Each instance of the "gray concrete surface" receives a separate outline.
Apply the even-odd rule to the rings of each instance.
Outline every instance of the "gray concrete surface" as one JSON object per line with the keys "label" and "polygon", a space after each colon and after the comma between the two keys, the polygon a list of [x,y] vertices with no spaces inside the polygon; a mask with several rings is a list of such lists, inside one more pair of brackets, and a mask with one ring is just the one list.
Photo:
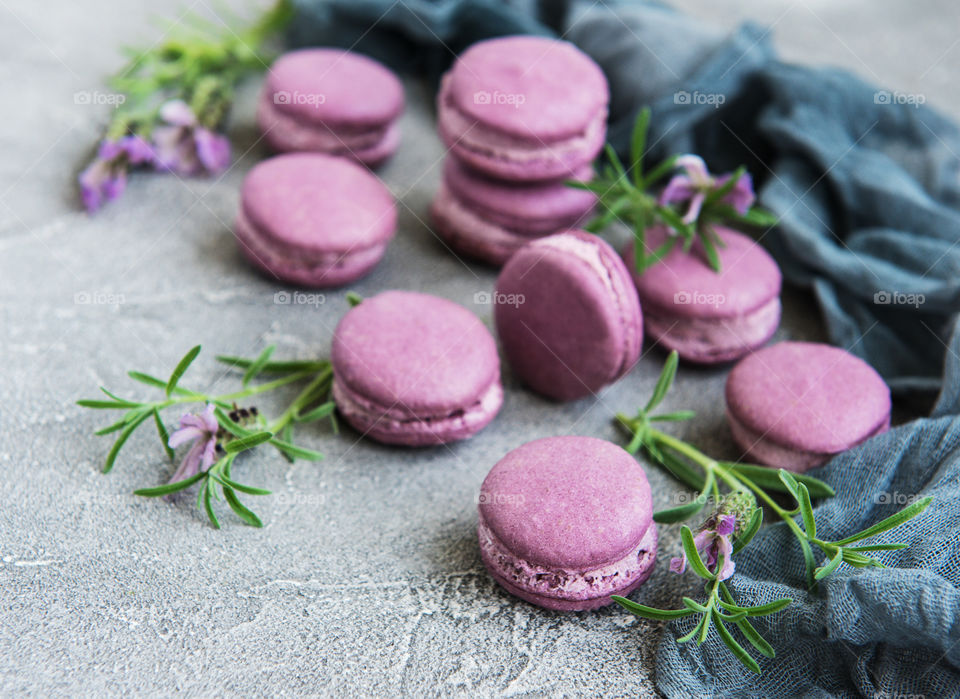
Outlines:
{"label": "gray concrete surface", "polygon": [[[184,181],[162,176],[137,176],[123,200],[92,219],[79,211],[73,181],[109,112],[109,106],[76,104],[74,92],[103,90],[101,79],[120,65],[120,45],[149,43],[158,35],[150,16],[175,16],[186,7],[205,8],[205,1],[0,0],[0,153],[0,363],[0,695],[213,695],[460,695],[464,696],[653,695],[652,663],[658,628],[615,609],[578,615],[549,613],[515,601],[497,588],[482,570],[474,537],[476,492],[489,467],[509,449],[536,437],[571,433],[615,438],[610,415],[641,403],[653,385],[663,355],[651,351],[629,376],[594,399],[557,407],[522,390],[506,372],[506,406],[494,424],[469,443],[427,450],[390,449],[317,427],[302,432],[303,442],[328,454],[325,462],[287,464],[271,452],[245,459],[235,472],[276,492],[255,503],[267,526],[256,531],[225,513],[221,532],[210,528],[188,498],[174,505],[134,497],[133,488],[161,482],[171,474],[149,429],[131,439],[112,475],[98,473],[110,442],[91,435],[103,418],[72,404],[102,384],[139,397],[148,394],[124,378],[127,368],[165,374],[189,346],[200,341],[206,350],[189,376],[190,384],[225,390],[235,382],[212,362],[213,352],[251,354],[275,342],[282,357],[323,357],[346,302],[333,292],[319,305],[278,305],[273,296],[281,287],[254,274],[240,259],[228,230],[243,175],[265,152],[255,144],[251,84],[241,97],[231,129],[241,157],[221,179]],[[838,63],[960,115],[960,98],[951,80],[960,64],[957,5],[947,0],[873,2],[680,0],[681,8],[731,27],[747,16],[772,24],[778,44],[791,59]],[[492,287],[492,271],[455,259],[436,241],[424,223],[442,152],[421,88],[411,84],[401,153],[381,174],[401,202],[400,233],[377,270],[352,288],[363,295],[394,287],[422,290],[457,300],[491,321],[490,307],[474,304],[474,295]],[[668,406],[698,409],[698,418],[679,432],[718,455],[734,455],[722,415],[723,370],[684,369]],[[650,604],[670,604],[688,582],[668,573],[663,562],[677,549],[676,532],[664,529],[658,572],[634,597]],[[788,292],[781,338],[820,338],[816,309],[802,292]],[[681,490],[651,466],[657,507],[669,505]]]}

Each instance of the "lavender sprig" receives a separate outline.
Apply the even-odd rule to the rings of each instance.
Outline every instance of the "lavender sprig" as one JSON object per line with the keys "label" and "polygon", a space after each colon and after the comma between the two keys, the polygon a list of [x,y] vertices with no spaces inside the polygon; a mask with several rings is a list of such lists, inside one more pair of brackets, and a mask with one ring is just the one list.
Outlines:
{"label": "lavender sprig", "polygon": [[[654,520],[661,523],[677,523],[697,515],[711,498],[720,505],[695,534],[685,525],[680,529],[684,556],[671,562],[671,569],[680,573],[688,567],[705,581],[706,600],[701,603],[685,597],[683,609],[663,610],[638,604],[617,595],[612,599],[636,615],[657,620],[670,620],[693,615],[701,616],[693,631],[677,639],[680,643],[696,639],[699,644],[707,638],[711,625],[738,660],[755,673],[760,674],[759,664],[735,639],[726,625],[732,623],[758,652],[772,658],[776,653],[749,622],[748,617],[774,614],[792,603],[789,597],[751,608],[738,605],[723,581],[734,574],[732,557],[750,542],[762,524],[763,510],[757,506],[757,498],[783,521],[797,539],[804,556],[807,587],[815,591],[818,582],[836,571],[843,563],[855,568],[884,567],[871,552],[906,548],[906,543],[853,545],[864,540],[893,529],[925,511],[933,498],[924,497],[901,511],[861,531],[839,540],[819,539],[811,499],[834,496],[832,487],[815,477],[749,464],[714,460],[691,445],[656,428],[655,423],[691,419],[691,410],[659,414],[653,412],[670,390],[676,374],[679,357],[675,351],[670,354],[649,402],[632,417],[618,413],[616,420],[632,437],[626,449],[633,454],[640,450],[682,482],[700,492],[692,502],[655,513]],[[773,497],[774,493],[786,494],[796,502],[792,509],[783,508]],[[826,557],[818,567],[813,551],[815,546]]]}
{"label": "lavender sprig", "polygon": [[[91,409],[124,411],[120,420],[97,431],[97,435],[120,433],[107,455],[103,469],[105,473],[112,469],[122,447],[139,427],[150,420],[154,423],[166,454],[173,461],[176,447],[191,445],[172,477],[166,484],[136,490],[135,494],[147,497],[170,496],[198,483],[197,506],[205,511],[212,525],[220,528],[212,501],[221,497],[244,522],[257,527],[262,526],[262,520],[239,500],[237,493],[252,495],[269,495],[271,491],[236,482],[231,475],[231,469],[239,455],[263,444],[270,444],[292,463],[295,459],[320,460],[324,454],[292,443],[294,424],[330,419],[336,431],[333,402],[327,400],[333,377],[329,361],[272,361],[273,345],[253,359],[219,356],[217,360],[244,371],[241,390],[218,395],[187,389],[179,381],[200,353],[200,345],[191,349],[180,361],[167,380],[136,371],[128,372],[129,378],[164,392],[160,400],[140,401],[123,398],[101,387],[108,399],[78,400],[78,405]],[[301,390],[278,417],[268,421],[255,406],[241,407],[237,403],[295,384],[303,384]],[[183,414],[176,430],[170,433],[162,417],[163,411],[191,405],[204,406],[201,412]],[[272,381],[252,383],[262,374],[277,375]]]}
{"label": "lavender sprig", "polygon": [[[588,182],[570,181],[569,186],[595,192],[600,213],[585,226],[587,231],[599,233],[618,220],[632,229],[634,240],[635,269],[641,274],[666,256],[679,244],[687,253],[698,240],[712,269],[722,271],[717,248],[723,245],[714,227],[716,223],[768,228],[776,224],[778,218],[754,205],[755,197],[750,176],[743,167],[723,176],[715,177],[709,173],[703,160],[696,155],[672,155],[645,173],[643,163],[651,111],[645,107],[638,115],[631,140],[630,163],[625,167],[610,144],[605,147],[607,165],[598,168],[596,176]],[[664,225],[671,234],[655,250],[648,250],[645,231],[656,225]],[[674,175],[658,195],[655,191],[660,181],[678,168],[683,172]]]}
{"label": "lavender sprig", "polygon": [[144,51],[128,50],[132,57],[127,66],[111,80],[111,85],[125,97],[115,112],[94,159],[78,177],[83,204],[92,213],[124,192],[128,170],[138,167],[189,175],[218,173],[226,169],[230,161],[230,143],[222,131],[233,101],[235,86],[247,76],[265,69],[270,60],[263,52],[265,43],[286,26],[294,14],[290,0],[278,0],[273,7],[248,27],[212,26],[191,15],[184,18],[176,31],[171,30],[167,39]]}

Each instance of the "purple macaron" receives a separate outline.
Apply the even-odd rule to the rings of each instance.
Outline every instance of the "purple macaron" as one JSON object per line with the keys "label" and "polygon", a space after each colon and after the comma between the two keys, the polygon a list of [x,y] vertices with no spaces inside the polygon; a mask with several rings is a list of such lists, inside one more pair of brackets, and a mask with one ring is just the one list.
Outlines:
{"label": "purple macaron", "polygon": [[378,165],[393,154],[399,142],[399,131],[396,122],[404,107],[403,87],[398,78],[387,68],[366,56],[337,49],[318,48],[300,50],[284,54],[271,65],[258,105],[257,120],[266,142],[277,151],[316,151],[351,157],[370,166]]}
{"label": "purple macaron", "polygon": [[394,198],[382,183],[365,168],[350,160],[318,153],[294,153],[275,157],[261,162],[248,173],[241,188],[241,203],[234,230],[242,251],[252,263],[281,280],[310,287],[335,287],[351,282],[368,273],[381,259],[396,229],[397,215]]}
{"label": "purple macaron", "polygon": [[[709,266],[698,240],[687,254],[679,244],[659,262],[640,274],[636,274],[632,244],[624,251],[624,258],[631,270],[643,310],[646,334],[669,350],[676,350],[684,360],[707,364],[735,360],[764,345],[774,334],[779,324],[781,312],[780,295],[782,279],[779,267],[769,254],[751,238],[727,228],[715,227],[723,244],[716,249],[722,265],[719,274]],[[647,249],[654,250],[667,239],[668,232],[663,226],[648,229],[646,236]]]}
{"label": "purple macaron", "polygon": [[604,144],[609,90],[603,72],[592,59],[568,42],[533,36],[510,36],[476,43],[463,53],[442,80],[438,98],[438,123],[440,135],[453,154],[476,169],[498,178],[513,180],[545,180],[571,176],[594,159]]}
{"label": "purple macaron", "polygon": [[823,464],[833,456],[887,430],[890,424],[891,399],[889,389],[877,372],[865,362],[842,349],[824,344],[800,342],[781,342],[758,351],[739,362],[729,374],[726,385],[727,418],[735,441],[752,460],[771,466],[801,472]]}
{"label": "purple macaron", "polygon": [[[567,186],[563,181],[520,183],[492,179],[466,167],[454,157],[447,157],[444,168],[443,182],[431,208],[432,219],[437,232],[454,251],[499,267],[518,249],[531,240],[578,226],[591,212],[597,199],[593,193]],[[592,175],[592,167],[586,164],[573,178],[587,181]]]}
{"label": "purple macaron", "polygon": [[651,490],[642,466],[623,449],[607,441],[590,437],[564,436],[536,440],[511,451],[493,467],[480,488],[478,533],[482,559],[489,572],[508,592],[550,610],[591,610],[611,603],[610,595],[627,595],[649,578],[655,563],[658,531],[652,517]]}
{"label": "purple macaron", "polygon": [[413,446],[434,445],[468,438],[486,426],[500,409],[503,399],[499,360],[494,339],[482,322],[468,310],[446,299],[416,292],[388,291],[367,299],[350,310],[339,322],[332,342],[333,398],[340,413],[356,430],[380,442]]}
{"label": "purple macaron", "polygon": [[640,306],[629,274],[622,260],[608,244],[598,237],[582,231],[569,231],[532,241],[511,257],[499,275],[494,298],[496,327],[507,359],[515,375],[536,392],[561,402],[590,395],[623,376],[638,359],[642,344],[642,318]]}

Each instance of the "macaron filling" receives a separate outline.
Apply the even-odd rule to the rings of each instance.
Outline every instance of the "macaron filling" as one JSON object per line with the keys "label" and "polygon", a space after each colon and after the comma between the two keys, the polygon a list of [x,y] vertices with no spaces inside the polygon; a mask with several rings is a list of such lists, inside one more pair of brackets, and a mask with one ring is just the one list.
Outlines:
{"label": "macaron filling", "polygon": [[645,531],[639,543],[620,558],[586,570],[574,570],[547,567],[529,562],[512,554],[486,523],[482,511],[479,516],[478,533],[482,556],[492,574],[520,590],[541,597],[554,598],[559,600],[582,601],[606,598],[625,588],[638,585],[644,581],[652,570],[656,554],[657,533],[655,524],[651,522]]}
{"label": "macaron filling", "polygon": [[478,431],[487,425],[499,411],[503,401],[503,390],[499,381],[494,381],[472,405],[430,413],[415,412],[399,402],[392,406],[381,405],[364,397],[351,389],[335,376],[332,388],[333,397],[339,411],[360,431],[374,434],[377,438],[396,437],[400,443],[411,444],[442,443],[448,441],[452,435]]}
{"label": "macaron filling", "polygon": [[694,361],[722,361],[734,359],[766,343],[773,335],[778,327],[781,313],[781,301],[776,297],[748,313],[739,316],[721,317],[682,317],[665,313],[650,302],[643,305],[645,325],[649,334],[668,349],[682,349],[684,358]]}

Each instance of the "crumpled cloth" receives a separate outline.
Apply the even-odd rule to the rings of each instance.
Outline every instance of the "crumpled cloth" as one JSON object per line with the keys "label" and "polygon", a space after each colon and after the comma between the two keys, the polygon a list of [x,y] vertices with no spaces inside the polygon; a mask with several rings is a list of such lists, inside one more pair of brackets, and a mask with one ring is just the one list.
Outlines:
{"label": "crumpled cloth", "polygon": [[810,288],[820,304],[831,341],[866,359],[896,391],[942,391],[933,415],[896,428],[844,454],[812,473],[832,484],[839,494],[816,507],[819,535],[838,539],[884,518],[925,494],[937,498],[922,516],[877,539],[910,543],[909,549],[876,554],[889,568],[856,571],[844,565],[812,594],[804,590],[802,552],[784,525],[769,525],[739,556],[731,587],[740,604],[760,604],[785,595],[796,600],[784,613],[757,619],[755,625],[777,650],[776,660],[759,659],[764,673],[759,678],[738,664],[713,633],[704,645],[674,643],[687,630],[683,623],[669,624],[658,651],[656,684],[666,696],[960,696],[960,331],[956,331],[960,292],[960,132],[953,123],[909,97],[868,84],[846,71],[790,65],[777,60],[764,29],[748,24],[730,36],[657,4],[520,0],[295,0],[299,14],[289,35],[290,45],[340,45],[367,53],[397,69],[419,73],[435,83],[457,53],[475,41],[503,34],[532,33],[563,36],[595,58],[611,84],[610,140],[625,157],[634,118],[642,106],[652,107],[651,158],[687,151],[703,156],[713,172],[726,172],[744,163],[754,176],[761,204],[781,218],[778,227],[760,234],[790,282]]}

